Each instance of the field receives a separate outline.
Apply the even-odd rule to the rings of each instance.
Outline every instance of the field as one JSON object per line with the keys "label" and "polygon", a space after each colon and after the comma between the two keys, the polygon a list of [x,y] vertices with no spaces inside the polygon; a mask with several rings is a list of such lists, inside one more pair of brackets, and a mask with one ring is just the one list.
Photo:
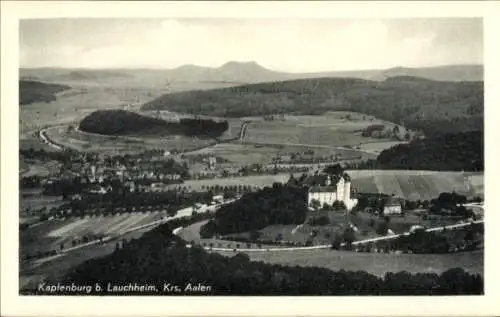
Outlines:
{"label": "field", "polygon": [[[183,228],[176,234],[188,243],[191,243],[193,240],[195,244],[200,244],[203,246],[211,246],[217,248],[226,248],[230,249],[237,248],[238,244],[242,248],[247,248],[249,247],[255,249],[259,248],[256,243],[252,243],[248,244],[246,243],[229,240],[212,238],[208,239],[204,239],[200,237],[199,232],[201,226],[209,221],[202,221]],[[268,248],[279,248],[280,246],[275,245],[271,245],[261,244],[259,247],[263,249]]]}
{"label": "field", "polygon": [[214,140],[206,139],[205,140],[180,136],[172,136],[168,138],[129,137],[106,136],[82,132],[75,129],[68,128],[68,126],[53,127],[46,130],[47,136],[54,142],[61,145],[81,151],[96,152],[112,152],[129,153],[140,152],[146,149],[167,149],[171,150],[176,149],[182,151],[194,149],[214,144]]}
{"label": "field", "polygon": [[[372,253],[359,253],[347,251],[325,250],[301,250],[299,251],[250,252],[247,253],[252,261],[262,261],[267,263],[291,266],[311,266],[322,267],[334,270],[346,270],[353,271],[362,270],[378,276],[383,276],[389,272],[395,272],[406,271],[412,273],[441,273],[449,269],[458,267],[472,273],[483,275],[484,267],[484,252],[480,251],[446,254],[394,254]],[[220,252],[222,255],[233,256],[233,253],[225,252]]]}
{"label": "field", "polygon": [[[41,263],[33,262],[29,262],[21,263],[19,286],[20,289],[33,289],[37,287],[39,282],[43,280],[57,281],[65,275],[71,269],[87,260],[104,256],[113,252],[116,246],[116,241],[111,240],[107,243],[94,245],[81,248],[66,254],[63,254],[53,260]],[[119,241],[123,239],[129,240],[138,238],[144,233],[152,229],[150,228],[147,228],[128,233],[121,237]]]}
{"label": "field", "polygon": [[[321,226],[317,225],[310,225],[307,220],[302,225],[271,225],[259,230],[260,234],[259,241],[276,241],[278,234],[283,241],[304,246],[308,240],[314,245],[326,245],[331,243],[336,235],[342,236],[346,228],[352,225],[354,229],[355,240],[362,240],[381,236],[375,231],[379,225],[386,221],[380,217],[364,212],[360,212],[355,215],[351,214],[346,214],[345,211],[316,211],[308,213],[308,219],[323,216],[329,217],[329,223]],[[421,225],[428,228],[454,224],[458,223],[456,219],[430,220],[424,220],[418,215],[407,212],[404,217],[392,216],[387,226],[394,234],[400,234],[409,231],[412,226],[417,225]],[[246,238],[250,239],[250,232],[243,232],[245,233],[232,234],[225,237],[229,240],[234,237]]]}
{"label": "field", "polygon": [[102,234],[107,235],[120,234],[131,228],[159,220],[167,216],[165,211],[160,212],[128,213],[111,216],[99,216],[80,218],[73,217],[63,220],[54,219],[43,222],[20,232],[20,236],[21,254],[33,254],[39,251],[42,252],[59,249],[61,244],[66,248],[71,247],[72,240],[81,238],[86,235],[95,235]]}
{"label": "field", "polygon": [[63,201],[60,197],[38,196],[41,194],[41,190],[20,190],[20,209],[29,208],[33,210],[39,209],[45,207],[48,209],[61,205]]}
{"label": "field", "polygon": [[477,195],[477,191],[481,191],[483,181],[483,177],[482,173],[478,173],[472,176],[467,176],[471,173],[455,172],[417,171],[410,171],[400,170],[396,171],[390,170],[353,170],[347,172],[351,175],[353,185],[359,193],[383,193],[400,197],[411,200],[427,200],[435,198],[442,192],[454,192],[471,197]]}
{"label": "field", "polygon": [[356,149],[376,154],[378,154],[384,150],[397,145],[400,144],[405,144],[408,142],[400,141],[387,141],[381,142],[373,141],[375,142],[368,143],[364,143],[356,147]]}
{"label": "field", "polygon": [[[288,144],[316,146],[358,146],[364,143],[371,142],[391,141],[387,139],[378,139],[363,137],[360,132],[368,126],[374,124],[383,124],[392,129],[394,124],[367,116],[355,113],[339,112],[329,112],[322,116],[285,116],[283,120],[265,121],[261,118],[248,118],[253,120],[249,125],[244,140],[246,142],[269,144]],[[350,115],[352,119],[345,119]]]}
{"label": "field", "polygon": [[[226,178],[212,179],[190,180],[185,181],[181,186],[185,187],[189,187],[193,190],[201,190],[203,187],[220,185],[219,186],[247,185],[251,186],[260,187],[271,186],[275,182],[280,182],[282,183],[287,182],[290,176],[289,174],[283,173],[284,174],[268,175],[257,175],[237,177]],[[170,185],[166,187],[174,188],[180,185]]]}
{"label": "field", "polygon": [[[479,173],[470,176],[470,173],[456,172],[418,171],[394,170],[349,170],[348,172],[351,177],[353,186],[358,193],[382,193],[390,195],[394,194],[400,198],[412,200],[427,200],[437,198],[441,192],[450,192],[454,191],[469,197],[474,197],[482,190],[483,186],[482,182],[483,174]],[[227,178],[199,180],[189,180],[184,182],[181,186],[190,187],[195,191],[207,186],[214,186],[249,185],[259,187],[270,186],[275,182],[286,183],[290,177],[290,173],[281,173],[274,175],[257,175]],[[473,182],[469,180],[473,176]],[[294,175],[299,177],[300,173]],[[179,185],[170,185],[174,187]]]}
{"label": "field", "polygon": [[21,76],[33,76],[42,82],[69,85],[72,89],[57,94],[57,100],[49,103],[34,103],[20,107],[20,130],[22,134],[56,123],[69,123],[80,119],[86,114],[99,109],[120,108],[127,104],[137,109],[144,103],[166,93],[196,89],[207,89],[227,87],[232,85],[227,83],[177,82],[168,80],[162,71],[134,71],[123,76],[112,76],[102,73],[72,77],[58,72],[67,72],[63,70],[49,69],[44,70],[36,69],[21,69]]}
{"label": "field", "polygon": [[466,173],[465,175],[467,178],[471,189],[474,193],[476,195],[480,196],[484,196],[484,176],[481,172],[481,174],[477,173]]}
{"label": "field", "polygon": [[[351,271],[362,270],[381,277],[388,272],[406,271],[412,273],[423,273],[432,272],[439,273],[458,266],[472,273],[483,274],[483,251],[446,254],[396,254],[374,253],[360,253],[348,251],[339,251],[327,249],[316,250],[274,251],[250,252],[246,253],[252,261],[262,261],[267,263],[294,266],[311,266],[322,267],[334,270],[347,270]],[[200,222],[183,229],[178,235],[188,242],[192,240],[198,243],[204,243],[208,246],[211,242],[214,247],[225,247],[234,248],[238,243],[243,248],[247,248],[246,243],[236,242],[227,240],[207,239],[199,239],[199,227],[205,222]],[[295,226],[271,226],[261,231],[273,238],[277,232],[282,232],[285,241]],[[226,256],[232,256],[238,253],[231,251],[214,251]],[[251,248],[256,248],[256,244],[251,244]],[[263,244],[262,249],[267,248]]]}
{"label": "field", "polygon": [[[336,155],[341,159],[353,159],[358,158],[363,154],[358,151],[347,149],[320,147],[294,146],[290,145],[273,145],[243,144],[235,142],[233,143],[226,143],[220,144],[189,153],[188,155],[214,155],[229,161],[228,165],[232,165],[241,166],[255,164],[271,164],[273,158],[277,157],[286,158],[292,154],[300,154],[310,159],[313,159],[329,157],[333,161]],[[303,155],[307,151],[313,151],[314,155]]]}

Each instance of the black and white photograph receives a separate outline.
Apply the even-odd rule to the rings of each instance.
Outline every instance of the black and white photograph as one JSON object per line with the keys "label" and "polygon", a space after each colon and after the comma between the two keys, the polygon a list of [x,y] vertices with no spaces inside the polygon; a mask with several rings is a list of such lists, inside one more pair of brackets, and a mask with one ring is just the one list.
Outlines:
{"label": "black and white photograph", "polygon": [[18,19],[18,31],[17,98],[18,120],[18,149],[7,154],[18,167],[18,184],[11,178],[8,186],[18,188],[18,210],[7,210],[18,222],[17,294],[21,297],[98,297],[104,301],[111,296],[278,296],[383,297],[485,295],[485,213],[485,195],[485,114],[484,17],[186,17],[181,15],[161,17],[60,17]]}

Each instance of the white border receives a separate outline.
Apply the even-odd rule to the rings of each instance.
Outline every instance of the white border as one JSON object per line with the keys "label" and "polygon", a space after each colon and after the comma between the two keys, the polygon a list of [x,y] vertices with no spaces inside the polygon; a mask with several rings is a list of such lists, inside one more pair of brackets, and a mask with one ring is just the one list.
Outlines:
{"label": "white border", "polygon": [[[135,315],[145,316],[160,315],[231,315],[242,314],[255,316],[296,315],[360,315],[364,316],[411,315],[425,316],[436,315],[494,315],[500,312],[494,300],[500,298],[499,288],[497,247],[499,234],[497,228],[500,212],[494,209],[500,207],[500,195],[495,195],[495,186],[500,175],[495,160],[500,154],[495,145],[499,143],[500,135],[495,116],[500,106],[499,72],[500,54],[496,30],[500,30],[500,7],[498,2],[360,2],[232,2],[129,2],[1,1],[1,8],[1,173],[1,316],[108,316]],[[286,17],[293,18],[306,17],[355,18],[454,17],[484,17],[485,58],[485,127],[486,171],[485,180],[486,192],[486,211],[485,296],[457,297],[237,297],[174,297],[18,297],[18,265],[17,261],[18,239],[18,138],[18,110],[17,106],[18,84],[18,20],[24,18],[51,18],[56,17],[260,17]]]}

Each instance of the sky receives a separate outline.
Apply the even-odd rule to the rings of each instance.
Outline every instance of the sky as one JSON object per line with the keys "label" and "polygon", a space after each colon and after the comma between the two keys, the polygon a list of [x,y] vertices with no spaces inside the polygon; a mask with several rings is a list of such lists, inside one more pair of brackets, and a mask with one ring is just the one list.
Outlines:
{"label": "sky", "polygon": [[173,68],[188,64],[212,67],[218,67],[229,61],[254,61],[267,68],[278,71],[297,72],[379,69],[401,66],[406,67],[420,67],[459,64],[483,64],[483,34],[482,19],[464,18],[442,18],[378,20],[372,19],[224,19],[94,19],[74,18],[70,19],[37,19],[20,21],[20,67],[107,68]]}

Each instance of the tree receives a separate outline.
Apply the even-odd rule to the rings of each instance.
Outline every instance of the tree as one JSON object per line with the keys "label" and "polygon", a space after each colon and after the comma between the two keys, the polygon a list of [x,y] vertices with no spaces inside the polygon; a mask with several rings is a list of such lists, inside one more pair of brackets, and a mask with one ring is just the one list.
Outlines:
{"label": "tree", "polygon": [[355,233],[353,229],[349,227],[345,229],[342,237],[345,244],[349,246],[355,241]]}
{"label": "tree", "polygon": [[395,136],[398,136],[400,131],[400,127],[397,125],[395,125],[393,129],[393,131],[392,131]]}
{"label": "tree", "polygon": [[340,164],[333,164],[335,165],[330,165],[326,167],[323,171],[328,174],[333,175],[342,175],[344,172],[344,170]]}
{"label": "tree", "polygon": [[372,218],[371,217],[369,224],[369,226],[373,228],[375,225],[375,220]]}
{"label": "tree", "polygon": [[386,235],[388,232],[388,226],[387,222],[382,222],[380,223],[379,223],[376,229],[376,233],[380,235]]}
{"label": "tree", "polygon": [[310,207],[312,208],[317,212],[321,206],[321,204],[319,200],[316,199],[312,199],[310,203]]}
{"label": "tree", "polygon": [[275,237],[275,241],[278,242],[282,241],[283,240],[283,236],[282,233],[278,233]]}
{"label": "tree", "polygon": [[261,236],[261,232],[260,232],[256,230],[252,230],[250,233],[250,240],[255,243]]}
{"label": "tree", "polygon": [[332,205],[333,209],[336,210],[343,210],[347,209],[347,208],[344,202],[342,201],[336,200]]}
{"label": "tree", "polygon": [[342,238],[341,236],[337,234],[334,238],[331,244],[331,248],[335,250],[341,249],[340,248],[342,242]]}
{"label": "tree", "polygon": [[369,206],[369,198],[364,195],[360,195],[360,198],[359,196],[357,204],[355,208],[356,210],[362,211]]}

